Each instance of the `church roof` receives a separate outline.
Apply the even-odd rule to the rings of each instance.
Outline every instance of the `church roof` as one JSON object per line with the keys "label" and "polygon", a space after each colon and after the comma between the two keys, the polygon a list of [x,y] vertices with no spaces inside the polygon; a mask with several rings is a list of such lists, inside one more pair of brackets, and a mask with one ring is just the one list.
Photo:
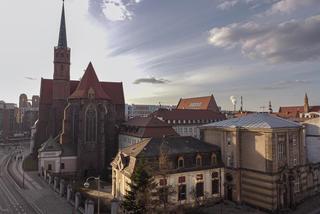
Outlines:
{"label": "church roof", "polygon": [[300,124],[275,116],[272,115],[267,113],[254,113],[242,117],[225,120],[209,124],[203,125],[202,127],[229,128],[244,128],[248,129],[253,128],[264,128],[268,129],[279,128],[300,128],[301,126]]}
{"label": "church roof", "polygon": [[71,99],[84,98],[88,98],[88,94],[91,89],[94,93],[94,97],[97,99],[110,99],[110,98],[105,92],[101,86],[95,71],[91,62],[90,62],[88,66],[75,91],[71,94],[69,98]]}
{"label": "church roof", "polygon": [[[121,82],[100,82],[100,84],[105,93],[111,98],[113,104],[124,104],[124,99],[123,86]],[[52,103],[53,97],[53,93],[52,89],[53,85],[53,80],[51,79],[41,79],[40,99],[40,103],[46,105],[51,105]],[[71,80],[70,83],[70,94],[72,94],[76,89],[79,83],[79,81]]]}

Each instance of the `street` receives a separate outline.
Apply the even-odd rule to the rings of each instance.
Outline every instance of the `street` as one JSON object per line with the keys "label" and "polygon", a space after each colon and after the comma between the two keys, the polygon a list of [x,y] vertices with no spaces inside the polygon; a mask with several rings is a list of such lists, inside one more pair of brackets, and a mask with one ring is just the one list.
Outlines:
{"label": "street", "polygon": [[15,213],[19,214],[30,213],[42,213],[37,210],[36,206],[26,200],[22,193],[22,190],[14,179],[9,169],[9,166],[13,160],[13,158],[15,155],[16,151],[7,149],[9,148],[3,149],[2,146],[0,153],[1,160],[0,165],[1,169],[0,170],[0,208],[0,213]]}
{"label": "street", "polygon": [[43,214],[41,213],[49,214],[61,213],[62,214],[68,214],[73,212],[73,208],[67,201],[60,197],[42,180],[38,177],[37,172],[24,172],[22,168],[23,157],[29,154],[29,142],[23,142],[19,144],[8,146],[0,145],[0,214]]}

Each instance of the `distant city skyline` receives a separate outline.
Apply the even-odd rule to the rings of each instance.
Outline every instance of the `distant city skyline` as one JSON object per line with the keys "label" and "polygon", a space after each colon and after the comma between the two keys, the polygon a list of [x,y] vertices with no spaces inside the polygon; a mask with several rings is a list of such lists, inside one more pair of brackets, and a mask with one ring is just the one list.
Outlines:
{"label": "distant city skyline", "polygon": [[[234,109],[229,96],[244,97],[244,109],[259,111],[271,100],[275,112],[279,106],[296,105],[303,105],[304,93],[308,93],[310,105],[320,104],[320,77],[319,73],[320,41],[320,9],[318,0],[204,0],[197,2],[190,0],[177,1],[163,0],[89,0],[85,1],[65,0],[68,45],[71,49],[71,78],[78,80],[91,60],[100,81],[123,81],[126,104],[169,104],[176,105],[181,97],[188,97],[214,95],[218,105],[227,110]],[[0,65],[2,69],[0,100],[17,103],[21,93],[26,93],[29,97],[40,94],[40,78],[52,78],[53,68],[53,49],[57,44],[62,0],[52,1],[31,0],[21,2],[5,1],[0,8],[0,23],[2,27],[0,57]]]}

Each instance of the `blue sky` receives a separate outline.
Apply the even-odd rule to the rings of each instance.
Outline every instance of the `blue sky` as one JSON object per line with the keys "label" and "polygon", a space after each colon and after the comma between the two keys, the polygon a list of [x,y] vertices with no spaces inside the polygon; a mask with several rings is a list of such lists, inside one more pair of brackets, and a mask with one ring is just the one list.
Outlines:
{"label": "blue sky", "polygon": [[[232,109],[230,96],[243,97],[245,109],[258,110],[272,101],[275,110],[281,105],[302,105],[304,93],[308,92],[310,104],[320,104],[320,62],[320,0],[160,0],[65,0],[68,44],[71,49],[71,77],[78,80],[91,60],[101,81],[120,81],[124,83],[125,96],[127,103],[176,104],[180,97],[201,96],[214,94],[219,105],[226,109]],[[41,77],[52,78],[53,70],[53,48],[57,43],[62,1],[36,0],[29,1],[5,1],[0,8],[0,26],[2,26],[0,56],[3,76],[0,80],[0,99],[10,102],[17,102],[18,95],[23,92],[30,95],[39,93]]]}

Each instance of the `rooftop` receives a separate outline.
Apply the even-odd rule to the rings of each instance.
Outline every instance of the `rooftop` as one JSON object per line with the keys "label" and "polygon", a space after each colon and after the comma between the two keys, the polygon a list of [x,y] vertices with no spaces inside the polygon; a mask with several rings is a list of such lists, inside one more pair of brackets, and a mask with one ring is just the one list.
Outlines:
{"label": "rooftop", "polygon": [[152,157],[160,155],[160,149],[161,145],[165,144],[167,148],[167,155],[179,155],[188,153],[207,152],[215,152],[219,151],[219,147],[215,145],[209,144],[195,138],[187,136],[174,136],[176,137],[153,138],[144,140],[141,142],[131,146],[124,148],[121,152],[129,156],[138,157]]}
{"label": "rooftop", "polygon": [[201,127],[212,127],[233,128],[237,128],[235,127],[251,129],[252,128],[264,128],[268,129],[277,128],[297,128],[301,127],[301,125],[297,123],[287,120],[281,118],[267,113],[253,113],[242,117],[230,119],[213,123],[204,125]]}

